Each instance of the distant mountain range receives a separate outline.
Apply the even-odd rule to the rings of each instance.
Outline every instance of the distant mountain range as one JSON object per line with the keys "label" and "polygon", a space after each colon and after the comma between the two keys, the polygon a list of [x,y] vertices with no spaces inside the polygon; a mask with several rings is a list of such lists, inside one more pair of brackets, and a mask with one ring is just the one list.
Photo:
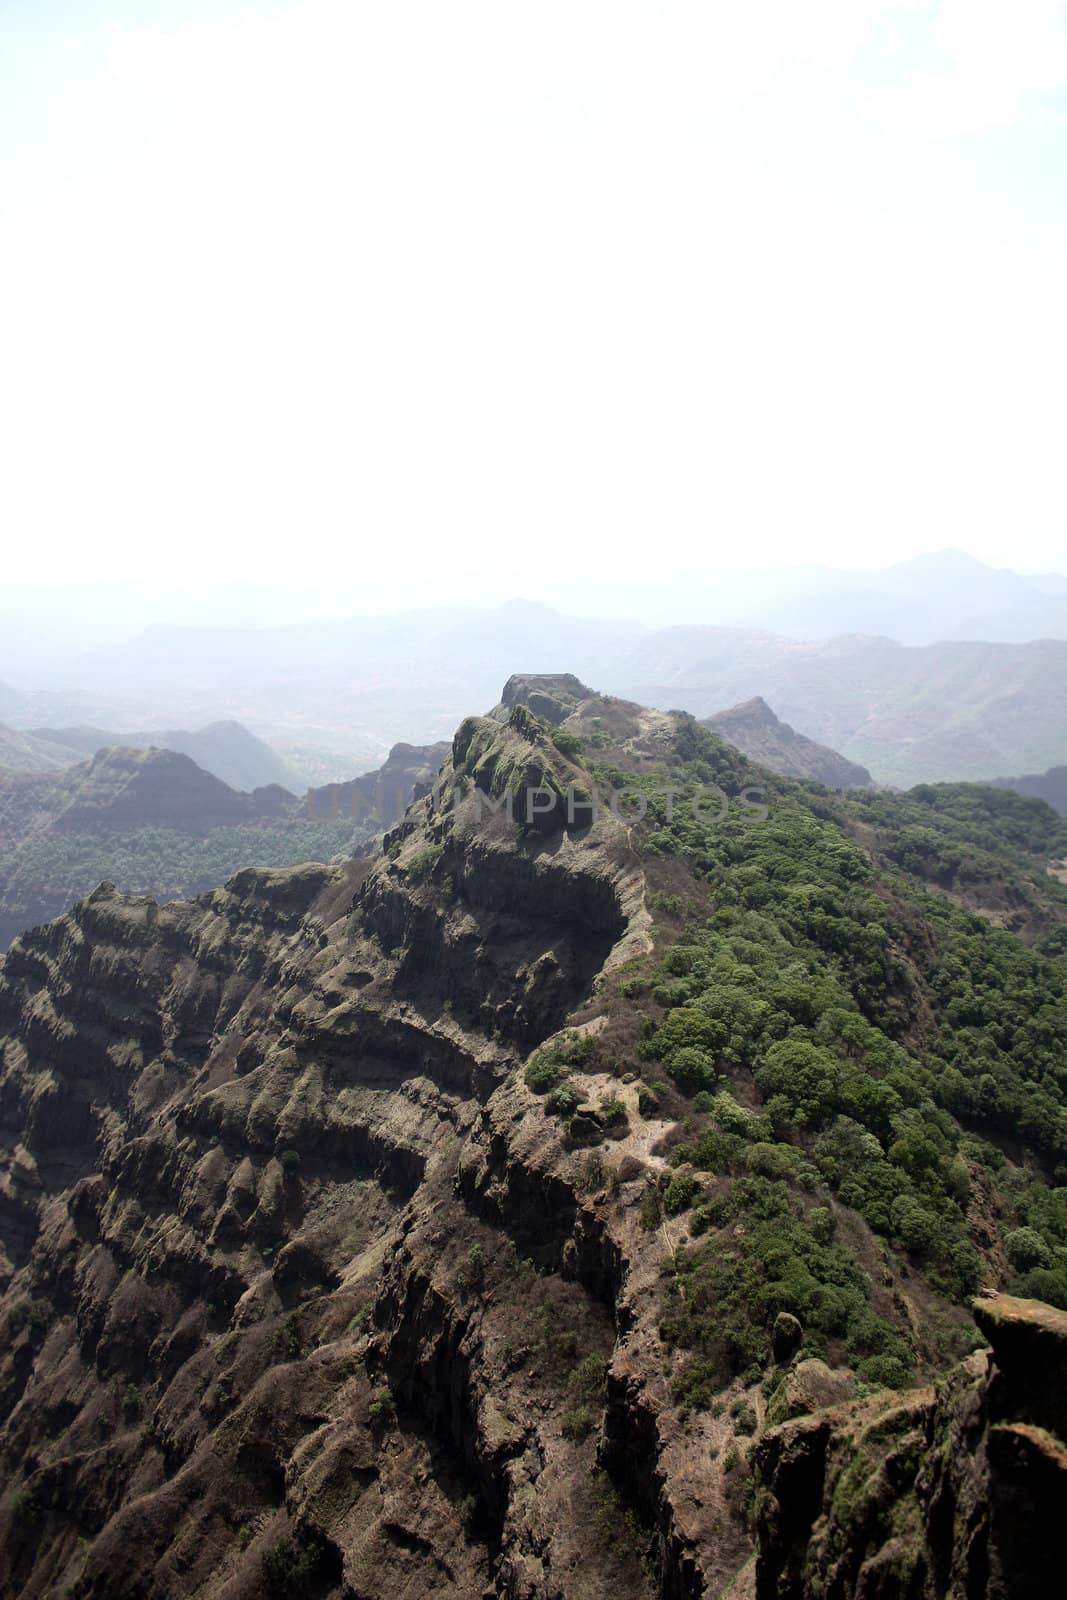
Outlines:
{"label": "distant mountain range", "polygon": [[151,732],[120,733],[92,727],[31,728],[23,732],[0,726],[0,769],[25,772],[55,771],[70,767],[104,749],[117,746],[142,749],[155,748],[184,754],[231,788],[248,792],[273,784],[297,788],[298,779],[271,747],[233,720],[216,722],[192,732],[180,729]]}
{"label": "distant mountain range", "polygon": [[618,689],[629,698],[666,709],[681,708],[703,718],[730,704],[761,694],[795,728],[868,768],[878,782],[903,786],[930,781],[985,781],[994,773],[1043,769],[1067,758],[1067,642],[1043,641],[1023,645],[952,643],[910,648],[885,640],[850,637],[806,644],[772,635],[717,629],[672,629],[653,636],[626,658],[629,681]]}
{"label": "distant mountain range", "polygon": [[[947,552],[864,577],[809,569],[763,575],[763,611],[794,631],[702,624],[650,629],[639,621],[571,616],[534,602],[516,601],[489,611],[456,608],[286,627],[196,629],[163,623],[83,654],[61,687],[56,680],[0,690],[0,718],[15,735],[44,741],[43,762],[54,761],[59,728],[138,728],[132,742],[169,740],[235,787],[320,785],[377,767],[398,738],[420,746],[443,740],[463,717],[492,703],[508,674],[571,672],[605,692],[705,719],[758,696],[797,734],[830,748],[883,784],[988,779],[998,774],[1038,772],[1067,763],[1067,637],[983,642],[944,634],[969,632],[971,617],[1001,634],[1067,631],[1056,619],[1067,602],[1067,579],[999,573],[957,553]],[[269,755],[199,748],[163,730],[212,724],[222,717],[271,748]],[[694,578],[693,594],[709,616],[757,611],[756,576],[722,575],[721,594]],[[851,630],[817,638],[798,636],[819,623]],[[582,579],[567,584],[568,605],[589,597]],[[895,629],[898,638],[855,631],[855,623]],[[622,592],[608,575],[598,606]],[[671,580],[649,576],[652,599]],[[939,632],[939,642],[899,643],[899,635],[922,639]],[[131,684],[141,699],[131,710]]]}
{"label": "distant mountain range", "polygon": [[[337,626],[373,632],[419,615],[438,624],[498,607],[511,587],[539,604],[565,604],[571,612],[600,620],[623,617],[644,628],[691,625],[755,628],[809,639],[862,631],[917,645],[961,638],[1017,643],[1041,637],[1067,637],[1067,577],[1059,573],[1023,574],[990,565],[951,547],[865,573],[809,563],[778,568],[669,570],[665,560],[632,576],[612,569],[611,563],[592,563],[585,572],[580,548],[568,573],[530,561],[515,586],[493,575],[465,574],[453,582],[400,568],[390,585],[332,583],[320,588],[265,588],[253,583],[183,591],[119,585],[11,592],[0,600],[0,678],[64,695],[78,681],[69,668],[146,631],[242,635],[257,654],[256,640],[296,629],[328,633]],[[82,714],[60,719],[48,713],[40,721],[98,721]],[[79,692],[91,699],[93,690],[86,683]]]}

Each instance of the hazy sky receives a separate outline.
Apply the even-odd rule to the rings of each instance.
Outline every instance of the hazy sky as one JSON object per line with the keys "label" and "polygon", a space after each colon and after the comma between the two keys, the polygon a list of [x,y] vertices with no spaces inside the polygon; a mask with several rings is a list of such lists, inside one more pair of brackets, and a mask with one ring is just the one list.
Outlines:
{"label": "hazy sky", "polygon": [[8,583],[119,575],[152,581],[411,578],[424,586],[446,570],[771,564],[810,559],[864,567],[948,544],[1029,570],[1066,565],[1067,6],[1060,0],[372,0],[247,5],[235,0],[0,0],[0,515]]}

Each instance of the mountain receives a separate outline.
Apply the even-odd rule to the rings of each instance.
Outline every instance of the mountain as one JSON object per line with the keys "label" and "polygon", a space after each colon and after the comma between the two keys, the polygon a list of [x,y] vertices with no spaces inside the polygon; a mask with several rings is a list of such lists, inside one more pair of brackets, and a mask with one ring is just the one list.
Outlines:
{"label": "mountain", "polygon": [[[807,639],[859,632],[887,635],[903,643],[925,644],[951,638],[1020,642],[1045,637],[1067,638],[1067,577],[1059,573],[1023,574],[987,564],[955,548],[935,551],[873,571],[855,571],[811,563],[775,567],[670,569],[670,550],[657,551],[657,562],[632,577],[596,560],[594,551],[579,547],[564,576],[551,563],[527,562],[521,586],[529,604],[556,607],[564,580],[569,610],[599,621],[626,618],[647,629],[696,624],[776,631]],[[124,646],[137,635],[169,629],[172,635],[243,636],[257,655],[269,638],[280,639],[300,628],[314,651],[316,633],[392,629],[422,621],[434,626],[453,626],[506,600],[509,580],[490,574],[399,571],[387,582],[332,583],[269,588],[248,583],[178,590],[114,584],[8,592],[8,604],[0,613],[0,678],[56,690],[71,682],[72,665]],[[497,681],[517,662],[534,660],[517,650]],[[560,653],[555,659],[578,665],[579,656]],[[0,689],[0,719],[8,719]]]}
{"label": "mountain", "polygon": [[1057,574],[1027,576],[989,566],[957,550],[945,550],[915,558],[869,574],[856,574],[845,584],[838,573],[832,590],[795,597],[764,616],[764,626],[800,639],[816,639],[841,634],[883,635],[903,644],[928,644],[957,639],[1018,643],[1045,638],[1067,639],[1067,577]]}
{"label": "mountain", "polygon": [[1067,815],[1067,766],[1057,766],[1042,774],[1036,774],[1015,778],[1001,778],[990,780],[994,787],[1011,789],[1018,794],[1040,798],[1061,815]]}
{"label": "mountain", "polygon": [[392,826],[403,813],[411,799],[434,781],[451,747],[445,741],[429,746],[395,745],[380,768],[344,783],[336,783],[309,789],[305,798],[305,813],[309,819],[328,819],[343,818],[380,828]]}
{"label": "mountain", "polygon": [[703,724],[753,760],[781,775],[807,779],[837,789],[873,787],[873,781],[867,769],[842,757],[833,750],[805,737],[778,719],[764,700],[758,696],[703,720]]}
{"label": "mountain", "polygon": [[[93,727],[37,728],[27,730],[26,739],[70,752],[65,765],[71,765],[107,747],[121,746],[145,749],[152,747],[174,751],[186,755],[205,771],[211,773],[231,788],[248,792],[274,784],[296,787],[293,774],[282,759],[265,743],[233,720],[215,722],[195,731],[180,729],[117,734]],[[0,759],[0,766],[16,769],[17,761]],[[19,767],[18,770],[41,770],[34,767]],[[4,745],[0,741],[0,758],[4,756]]]}
{"label": "mountain", "polygon": [[506,718],[465,717],[439,779],[363,859],[237,874],[223,889],[169,906],[102,886],[54,923],[21,937],[0,964],[0,1589],[27,1597],[71,1590],[83,1600],[264,1596],[682,1600],[719,1596],[1015,1598],[1042,1592],[1064,1492],[1067,1228],[1061,1189],[1067,1158],[1067,892],[1051,874],[1067,825],[1039,801],[976,785],[837,795],[766,771],[689,717],[601,696],[580,699],[557,726],[528,703],[560,692],[529,677]]}
{"label": "mountain", "polygon": [[105,879],[126,889],[168,899],[213,888],[241,866],[283,866],[310,859],[329,859],[397,821],[419,784],[432,778],[446,750],[396,746],[383,767],[345,786],[311,792],[302,800],[277,785],[262,786],[250,793],[234,790],[186,756],[170,750],[101,749],[89,762],[53,774],[0,775],[0,949],[20,932],[54,916]]}

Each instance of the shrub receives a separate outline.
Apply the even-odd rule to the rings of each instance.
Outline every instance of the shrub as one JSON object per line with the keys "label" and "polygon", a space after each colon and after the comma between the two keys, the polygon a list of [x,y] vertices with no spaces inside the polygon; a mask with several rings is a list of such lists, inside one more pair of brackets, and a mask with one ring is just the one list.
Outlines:
{"label": "shrub", "polygon": [[286,1177],[292,1177],[299,1169],[301,1157],[299,1152],[294,1149],[287,1149],[281,1152],[279,1160]]}
{"label": "shrub", "polygon": [[544,1102],[545,1115],[572,1116],[581,1102],[582,1096],[572,1085],[561,1084],[549,1091]]}
{"label": "shrub", "polygon": [[1052,1257],[1050,1249],[1041,1235],[1029,1226],[1023,1226],[1008,1233],[1005,1238],[1005,1249],[1011,1265],[1019,1272],[1024,1273],[1038,1267],[1047,1268],[1052,1265]]}
{"label": "shrub", "polygon": [[733,1419],[736,1433],[743,1436],[750,1436],[755,1433],[758,1425],[758,1420],[756,1412],[752,1404],[744,1400],[735,1403],[731,1410],[730,1414]]}
{"label": "shrub", "polygon": [[290,1600],[301,1600],[312,1594],[323,1565],[322,1552],[316,1548],[298,1544],[284,1537],[264,1552],[261,1563],[264,1586],[268,1594]]}
{"label": "shrub", "polygon": [[679,1214],[689,1208],[700,1192],[700,1187],[695,1177],[690,1173],[678,1173],[671,1180],[664,1192],[662,1201],[664,1210],[671,1216]]}
{"label": "shrub", "polygon": [[582,1034],[572,1030],[561,1036],[551,1048],[557,1059],[566,1065],[577,1067],[589,1062],[595,1051],[595,1038],[590,1034]]}
{"label": "shrub", "polygon": [[659,1226],[662,1215],[662,1206],[659,1192],[654,1182],[648,1182],[641,1197],[640,1206],[640,1218],[642,1226],[648,1231],[653,1231]]}
{"label": "shrub", "polygon": [[542,1051],[533,1057],[524,1070],[524,1080],[531,1091],[537,1094],[545,1094],[559,1083],[563,1075],[558,1061],[549,1053]]}
{"label": "shrub", "polygon": [[577,1398],[590,1405],[603,1394],[607,1365],[603,1358],[591,1353],[580,1361],[570,1375],[567,1385]]}
{"label": "shrub", "polygon": [[443,846],[439,844],[431,844],[416,852],[407,865],[407,875],[410,882],[417,884],[422,882],[429,877],[443,854]]}
{"label": "shrub", "polygon": [[122,1408],[124,1416],[129,1420],[133,1420],[139,1417],[143,1411],[144,1401],[143,1391],[136,1384],[130,1383],[125,1389],[122,1400]]}
{"label": "shrub", "polygon": [[719,1076],[714,1059],[708,1050],[699,1046],[681,1046],[673,1051],[668,1062],[668,1070],[683,1093],[693,1095],[713,1088]]}
{"label": "shrub", "polygon": [[657,1095],[649,1086],[641,1084],[638,1089],[638,1106],[639,1114],[646,1119],[655,1115],[659,1108],[659,1099]]}
{"label": "shrub", "polygon": [[52,1319],[52,1307],[47,1300],[36,1298],[20,1300],[8,1311],[6,1325],[9,1337],[14,1338],[26,1327],[32,1335],[39,1336],[46,1332]]}
{"label": "shrub", "polygon": [[368,1420],[371,1427],[375,1429],[385,1428],[392,1425],[396,1417],[396,1407],[392,1392],[384,1387],[377,1390],[368,1405]]}
{"label": "shrub", "polygon": [[561,1428],[563,1436],[572,1442],[581,1443],[594,1431],[595,1423],[592,1414],[586,1406],[580,1406],[563,1413]]}
{"label": "shrub", "polygon": [[274,1331],[273,1341],[276,1349],[284,1361],[292,1361],[300,1358],[304,1352],[300,1333],[298,1313],[292,1310],[286,1317],[280,1328]]}
{"label": "shrub", "polygon": [[483,1247],[476,1242],[469,1249],[457,1272],[457,1280],[461,1288],[468,1291],[480,1289],[484,1284],[486,1276],[486,1262]]}
{"label": "shrub", "polygon": [[863,1359],[856,1368],[857,1376],[861,1381],[878,1385],[885,1388],[901,1389],[907,1386],[910,1376],[908,1368],[900,1359],[892,1356],[880,1355]]}
{"label": "shrub", "polygon": [[574,733],[561,727],[556,727],[551,735],[553,746],[568,758],[574,758],[582,753],[582,742]]}
{"label": "shrub", "polygon": [[609,1128],[628,1121],[628,1114],[626,1104],[618,1098],[611,1098],[602,1102],[599,1108],[600,1115],[604,1126]]}

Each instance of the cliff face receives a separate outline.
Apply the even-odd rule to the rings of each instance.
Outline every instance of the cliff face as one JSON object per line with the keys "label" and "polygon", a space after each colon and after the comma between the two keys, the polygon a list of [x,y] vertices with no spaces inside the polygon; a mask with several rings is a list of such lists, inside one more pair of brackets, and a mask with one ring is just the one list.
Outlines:
{"label": "cliff face", "polygon": [[756,1600],[826,1600],[830,1597],[908,1596],[918,1600],[964,1600],[975,1595],[1043,1597],[1054,1590],[1067,1497],[1067,1314],[1037,1302],[1000,1295],[975,1303],[976,1320],[991,1344],[931,1389],[874,1398],[808,1415],[765,1434],[754,1454],[758,1480]]}
{"label": "cliff face", "polygon": [[[480,826],[461,773],[444,796],[418,802],[377,863],[241,875],[201,902],[161,907],[102,888],[66,917],[18,942],[3,967],[0,1002],[6,1344],[0,1369],[4,1478],[0,1580],[6,1594],[153,1595],[347,1592],[363,1595],[601,1595],[608,1586],[639,1596],[648,1585],[610,1479],[591,1476],[595,1446],[583,1421],[560,1429],[613,1351],[622,1250],[536,1107],[537,1162],[522,1158],[531,1095],[508,1077],[517,1060],[587,998],[599,972],[648,946],[642,877],[621,825],[610,817],[573,841]],[[563,780],[567,766],[543,736],[475,723],[482,781],[519,754]]]}

